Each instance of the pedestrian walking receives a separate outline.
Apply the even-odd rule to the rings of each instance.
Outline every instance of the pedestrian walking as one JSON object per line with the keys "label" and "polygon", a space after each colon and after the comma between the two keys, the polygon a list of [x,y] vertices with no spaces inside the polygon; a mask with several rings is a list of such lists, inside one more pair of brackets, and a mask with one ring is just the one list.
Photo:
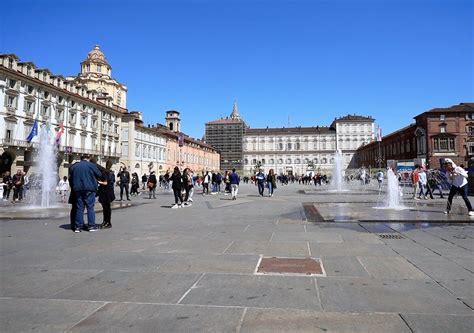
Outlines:
{"label": "pedestrian walking", "polygon": [[411,174],[411,179],[414,191],[413,194],[413,199],[418,200],[419,200],[417,197],[417,193],[419,189],[419,165],[417,164],[416,163],[415,168]]}
{"label": "pedestrian walking", "polygon": [[203,195],[205,194],[209,194],[209,184],[211,180],[211,175],[210,177],[209,171],[206,171],[206,173],[203,178]]}
{"label": "pedestrian walking", "polygon": [[427,199],[426,194],[427,196],[427,191],[426,187],[427,183],[427,176],[422,166],[419,166],[418,177],[419,175],[419,188],[420,190],[418,196],[418,197],[420,200],[423,195],[423,199]]}
{"label": "pedestrian walking", "polygon": [[451,185],[450,191],[448,197],[447,208],[445,212],[447,214],[451,213],[452,204],[452,200],[456,193],[461,195],[465,203],[468,210],[468,215],[474,217],[474,212],[471,204],[467,196],[468,192],[468,183],[467,179],[469,174],[461,167],[456,165],[450,158],[446,159],[445,158],[445,162],[448,175],[448,181]]}
{"label": "pedestrian walking", "polygon": [[138,193],[139,185],[139,178],[137,173],[135,171],[132,175],[131,182],[131,189],[130,193],[131,197],[133,195],[138,196],[139,192]]}
{"label": "pedestrian walking", "polygon": [[259,193],[263,198],[264,193],[265,183],[265,179],[266,179],[262,169],[260,169],[258,173],[255,176],[258,188]]}
{"label": "pedestrian walking", "polygon": [[170,178],[170,181],[172,181],[172,187],[174,195],[175,200],[175,204],[170,208],[181,208],[183,204],[183,199],[181,191],[182,191],[183,187],[183,178],[178,166],[176,166],[173,173]]}
{"label": "pedestrian walking", "polygon": [[147,180],[147,185],[149,192],[149,199],[151,199],[153,195],[153,200],[154,199],[156,199],[156,195],[157,179],[154,171],[152,171],[149,176]]}
{"label": "pedestrian walking", "polygon": [[130,175],[126,167],[123,167],[119,174],[119,178],[120,192],[120,201],[124,200],[123,199],[123,194],[125,190],[127,200],[130,201],[129,193]]}
{"label": "pedestrian walking", "polygon": [[274,192],[274,188],[275,190],[277,186],[276,181],[276,177],[273,169],[270,169],[266,179],[269,193],[269,197],[272,197]]}
{"label": "pedestrian walking", "polygon": [[[145,190],[147,185],[148,180],[148,176],[145,174],[147,173],[143,174],[142,179],[142,190]],[[156,176],[155,177],[156,179]]]}
{"label": "pedestrian walking", "polygon": [[192,201],[192,198],[189,202],[190,197],[190,193],[193,187],[192,171],[188,168],[186,168],[183,172],[183,186],[185,190],[185,194],[184,203],[185,206],[190,206]]}
{"label": "pedestrian walking", "polygon": [[97,230],[95,223],[95,214],[94,207],[96,194],[98,185],[97,181],[102,175],[96,166],[90,162],[88,156],[83,156],[80,161],[72,166],[69,177],[71,180],[72,190],[74,193],[74,198],[73,202],[76,204],[75,225],[74,232],[79,233],[84,225],[84,210],[87,209],[88,231],[92,232]]}
{"label": "pedestrian walking", "polygon": [[239,188],[240,178],[236,172],[236,170],[234,167],[232,170],[232,173],[230,173],[229,178],[231,186],[231,190],[232,200],[236,200],[237,198],[238,190]]}

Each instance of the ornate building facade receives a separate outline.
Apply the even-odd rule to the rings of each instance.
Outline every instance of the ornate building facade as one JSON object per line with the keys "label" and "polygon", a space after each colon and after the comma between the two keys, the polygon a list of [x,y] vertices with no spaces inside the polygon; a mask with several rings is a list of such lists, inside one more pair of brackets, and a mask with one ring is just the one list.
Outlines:
{"label": "ornate building facade", "polygon": [[1,54],[0,59],[0,125],[0,173],[12,169],[21,168],[27,171],[33,166],[33,161],[37,152],[39,137],[37,136],[30,142],[25,141],[36,119],[40,125],[49,123],[53,131],[59,131],[62,123],[64,130],[59,139],[58,152],[58,169],[59,176],[67,174],[67,168],[84,154],[89,154],[96,157],[98,161],[104,163],[109,160],[117,165],[120,154],[120,136],[121,117],[127,110],[115,106],[111,99],[101,99],[102,95],[82,84],[68,80],[60,75],[54,75],[47,69],[40,69],[30,62],[21,62],[19,58],[13,54]]}
{"label": "ornate building facade", "polygon": [[74,85],[85,86],[87,90],[94,93],[97,99],[110,101],[114,107],[125,109],[127,108],[127,87],[123,84],[112,78],[112,68],[104,54],[100,49],[99,45],[95,45],[94,49],[89,52],[85,60],[80,63],[80,73],[76,76],[67,77],[66,80]]}
{"label": "ornate building facade", "polygon": [[144,174],[149,174],[152,170],[158,175],[162,170],[167,168],[167,137],[156,131],[154,127],[144,125],[141,112],[131,112],[122,117],[121,141],[122,145],[120,164],[127,167],[130,172],[137,172],[140,176]]}
{"label": "ornate building facade", "polygon": [[348,115],[334,120],[329,127],[310,127],[246,129],[243,140],[244,174],[249,175],[254,173],[259,167],[267,171],[272,168],[277,174],[302,175],[318,172],[329,174],[333,167],[335,151],[341,150],[346,168],[356,167],[353,154],[362,143],[371,141],[374,137],[374,119],[370,117]]}
{"label": "ornate building facade", "polygon": [[154,128],[157,132],[167,138],[167,156],[166,154],[167,163],[163,170],[171,172],[176,165],[182,169],[188,167],[192,169],[197,174],[201,174],[206,171],[215,171],[220,170],[220,154],[214,147],[200,140],[192,138],[185,134],[179,131],[181,127],[180,120],[180,113],[175,110],[166,111],[166,126],[158,124]]}

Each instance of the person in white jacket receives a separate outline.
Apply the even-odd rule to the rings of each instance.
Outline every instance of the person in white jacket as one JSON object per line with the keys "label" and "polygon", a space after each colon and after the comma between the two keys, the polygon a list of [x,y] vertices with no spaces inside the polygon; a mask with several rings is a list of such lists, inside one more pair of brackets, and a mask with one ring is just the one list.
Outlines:
{"label": "person in white jacket", "polygon": [[462,197],[467,207],[469,216],[474,216],[474,212],[471,204],[467,196],[468,192],[468,183],[467,179],[469,174],[463,168],[456,165],[451,159],[447,158],[445,161],[447,171],[447,175],[448,181],[451,185],[450,191],[448,196],[447,209],[444,213],[448,214],[451,212],[452,204],[452,200],[456,193],[459,193]]}

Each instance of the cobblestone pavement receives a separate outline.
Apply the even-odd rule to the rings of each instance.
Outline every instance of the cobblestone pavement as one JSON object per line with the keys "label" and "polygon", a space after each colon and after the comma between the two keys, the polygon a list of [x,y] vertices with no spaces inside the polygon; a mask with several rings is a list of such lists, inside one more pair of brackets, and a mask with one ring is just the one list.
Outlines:
{"label": "cobblestone pavement", "polygon": [[[474,332],[474,259],[474,229],[460,199],[455,199],[455,213],[446,217],[442,212],[446,201],[439,199],[415,202],[405,196],[405,210],[380,209],[384,204],[384,194],[365,188],[346,193],[337,193],[302,185],[279,186],[273,197],[260,197],[255,186],[245,184],[240,187],[239,198],[234,201],[223,194],[204,196],[197,189],[192,206],[178,209],[170,209],[173,199],[172,193],[159,191],[156,200],[134,196],[128,209],[113,210],[113,229],[75,234],[69,230],[66,206],[57,209],[63,213],[40,218],[13,211],[10,205],[0,206],[0,275],[0,326],[3,332],[325,332]],[[257,272],[262,257],[313,258],[321,264],[322,274],[265,274]],[[101,222],[101,213],[97,213],[97,221]]]}

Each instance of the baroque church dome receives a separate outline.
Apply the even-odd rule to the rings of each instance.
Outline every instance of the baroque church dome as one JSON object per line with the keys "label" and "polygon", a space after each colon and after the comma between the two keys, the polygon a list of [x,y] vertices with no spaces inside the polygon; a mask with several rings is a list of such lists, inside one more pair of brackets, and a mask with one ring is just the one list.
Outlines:
{"label": "baroque church dome", "polygon": [[104,54],[100,49],[100,47],[99,45],[95,45],[94,49],[89,52],[87,56],[87,58],[84,62],[102,63],[103,64],[109,65],[107,60]]}

